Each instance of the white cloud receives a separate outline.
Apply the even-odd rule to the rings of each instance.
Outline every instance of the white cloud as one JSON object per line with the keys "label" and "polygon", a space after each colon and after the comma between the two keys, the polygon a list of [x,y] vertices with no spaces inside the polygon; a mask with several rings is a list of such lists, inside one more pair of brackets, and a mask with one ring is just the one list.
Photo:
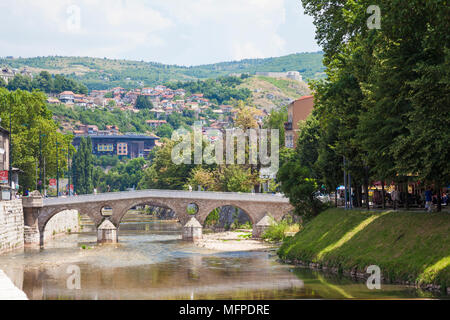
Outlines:
{"label": "white cloud", "polygon": [[[293,35],[287,26],[293,22],[287,19],[287,6],[299,0],[57,0],[1,0],[0,10],[3,14],[0,29],[1,48],[0,55],[31,56],[56,54],[60,55],[103,56],[114,58],[140,59],[169,63],[185,64],[189,65],[236,59],[275,56],[287,54],[287,47],[292,48]],[[74,13],[66,11],[72,6],[80,7],[79,28],[74,21]]]}

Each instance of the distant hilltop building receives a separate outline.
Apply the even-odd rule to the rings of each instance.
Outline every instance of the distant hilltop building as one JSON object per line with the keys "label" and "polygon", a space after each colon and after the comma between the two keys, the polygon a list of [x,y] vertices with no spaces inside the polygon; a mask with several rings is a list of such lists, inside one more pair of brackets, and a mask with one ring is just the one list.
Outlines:
{"label": "distant hilltop building", "polygon": [[256,72],[256,75],[261,76],[263,76],[275,78],[286,78],[298,81],[302,81],[303,80],[301,75],[300,72],[296,71],[289,71],[287,72]]}
{"label": "distant hilltop building", "polygon": [[26,68],[21,69],[23,70],[14,69],[8,68],[10,67],[2,66],[0,70],[0,78],[1,78],[7,83],[15,77],[15,75],[20,74],[28,77],[33,78],[33,76],[31,72]]}

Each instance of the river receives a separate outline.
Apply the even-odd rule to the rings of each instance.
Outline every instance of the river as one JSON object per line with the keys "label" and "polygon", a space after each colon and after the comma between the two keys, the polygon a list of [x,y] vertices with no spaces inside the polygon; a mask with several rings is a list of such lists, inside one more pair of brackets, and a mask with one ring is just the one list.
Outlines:
{"label": "river", "polygon": [[[193,244],[181,241],[181,225],[174,222],[156,221],[145,215],[130,214],[126,216],[119,230],[119,245],[97,245],[95,232],[90,224],[85,224],[82,232],[59,237],[47,242],[44,248],[20,250],[0,256],[0,267],[31,300],[73,299],[77,300],[130,299],[315,299],[319,298],[336,299],[361,298],[365,299],[418,298],[434,298],[431,293],[396,285],[382,285],[381,290],[369,290],[364,283],[342,277],[278,263],[275,250],[264,251],[219,253],[197,247]],[[80,290],[72,288],[77,282],[73,279],[79,269]]]}

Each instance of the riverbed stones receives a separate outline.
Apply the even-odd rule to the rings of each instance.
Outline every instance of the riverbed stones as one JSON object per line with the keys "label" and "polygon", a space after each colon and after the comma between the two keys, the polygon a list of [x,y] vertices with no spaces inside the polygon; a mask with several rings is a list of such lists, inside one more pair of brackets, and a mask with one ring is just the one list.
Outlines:
{"label": "riverbed stones", "polygon": [[202,232],[203,228],[199,221],[194,217],[193,216],[183,228],[183,234],[182,239],[186,241],[193,241],[198,240],[202,238]]}
{"label": "riverbed stones", "polygon": [[99,227],[97,231],[97,237],[98,243],[117,243],[118,241],[117,233],[117,229],[114,225],[110,220],[105,220]]}

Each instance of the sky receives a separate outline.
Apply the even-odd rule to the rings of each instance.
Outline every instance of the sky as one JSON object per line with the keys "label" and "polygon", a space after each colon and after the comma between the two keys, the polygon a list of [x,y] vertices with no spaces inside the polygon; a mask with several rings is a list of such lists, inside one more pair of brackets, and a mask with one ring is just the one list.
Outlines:
{"label": "sky", "polygon": [[36,0],[1,0],[0,5],[0,56],[28,57],[58,55],[63,56],[83,56],[156,62],[189,66],[250,58],[276,57],[299,52],[315,52],[321,50],[315,40],[315,28],[310,17],[304,14],[300,0]]}

